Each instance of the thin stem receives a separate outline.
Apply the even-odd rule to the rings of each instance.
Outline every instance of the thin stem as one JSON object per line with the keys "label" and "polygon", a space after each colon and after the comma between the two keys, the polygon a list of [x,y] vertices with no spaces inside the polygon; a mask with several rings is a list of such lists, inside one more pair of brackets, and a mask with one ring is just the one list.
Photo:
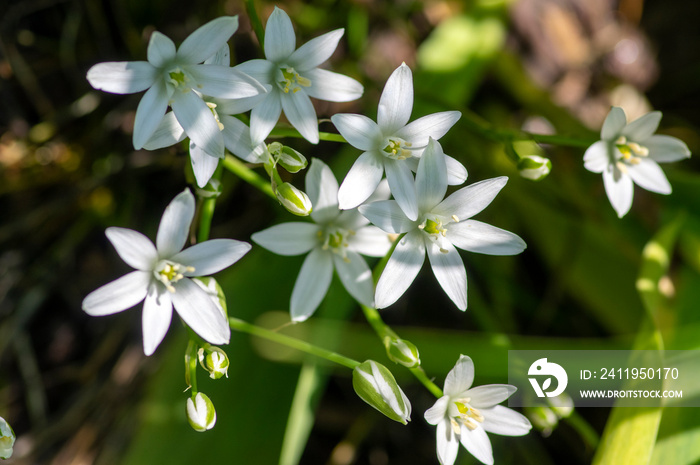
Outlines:
{"label": "thin stem", "polygon": [[261,49],[265,50],[264,49],[264,31],[262,23],[259,17],[255,8],[255,0],[246,0],[246,9],[253,29],[260,45]]}
{"label": "thin stem", "polygon": [[252,185],[261,191],[274,199],[277,199],[272,189],[269,181],[259,175],[247,166],[244,163],[233,156],[227,154],[225,158],[221,161],[223,167],[236,175],[244,181]]}
{"label": "thin stem", "polygon": [[[270,138],[280,138],[285,137],[304,138],[296,129],[292,128],[274,128],[270,134]],[[325,141],[339,142],[346,143],[347,141],[339,134],[330,133],[326,132],[319,132],[319,139]]]}
{"label": "thin stem", "polygon": [[216,203],[216,197],[212,198],[207,198],[202,200],[200,214],[200,221],[197,236],[197,242],[200,243],[208,240],[210,233],[212,220]]}
{"label": "thin stem", "polygon": [[185,368],[186,382],[191,388],[193,397],[198,393],[197,383],[197,348],[198,346],[196,341],[190,338],[185,356]]}
{"label": "thin stem", "polygon": [[592,450],[596,450],[600,441],[600,437],[596,430],[582,417],[574,409],[569,417],[562,419],[577,431],[591,449]]}
{"label": "thin stem", "polygon": [[266,339],[325,359],[352,369],[360,365],[357,361],[331,351],[321,348],[307,342],[254,325],[233,317],[229,317],[229,324],[232,329]]}
{"label": "thin stem", "polygon": [[437,398],[441,398],[444,394],[442,390],[431,380],[427,376],[427,375],[421,366],[410,369],[411,373]]}

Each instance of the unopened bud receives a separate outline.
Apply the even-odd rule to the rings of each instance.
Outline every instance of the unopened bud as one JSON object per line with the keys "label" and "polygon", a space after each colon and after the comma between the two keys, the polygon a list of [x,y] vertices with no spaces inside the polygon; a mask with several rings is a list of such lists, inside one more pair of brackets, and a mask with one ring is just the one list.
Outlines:
{"label": "unopened bud", "polygon": [[308,216],[312,210],[312,205],[310,199],[306,194],[289,183],[285,182],[276,186],[275,191],[276,197],[280,202],[289,212],[298,216]]}
{"label": "unopened bud", "polygon": [[567,393],[563,393],[558,396],[549,398],[547,400],[553,412],[560,418],[566,418],[570,416],[574,409],[574,404],[572,399]]}
{"label": "unopened bud", "polygon": [[535,181],[538,181],[543,179],[550,173],[552,165],[549,159],[535,155],[530,155],[519,158],[517,167],[520,171],[520,175],[525,178]]}
{"label": "unopened bud", "polygon": [[299,152],[287,146],[285,146],[278,142],[274,142],[268,145],[268,150],[277,164],[281,165],[284,169],[291,173],[296,173],[306,167],[308,163],[305,157]]}
{"label": "unopened bud", "polygon": [[200,432],[206,431],[212,429],[216,422],[216,414],[213,403],[205,394],[198,392],[193,398],[191,397],[187,399],[186,411],[189,423],[195,431]]}
{"label": "unopened bud", "polygon": [[218,347],[208,345],[207,347],[203,347],[198,350],[198,357],[200,364],[210,375],[211,379],[218,379],[224,376],[228,377],[227,373],[230,363],[228,356],[223,350]]}
{"label": "unopened bud", "polygon": [[12,456],[13,452],[13,448],[16,438],[14,432],[10,426],[7,421],[0,417],[0,459],[8,459]]}
{"label": "unopened bud", "polygon": [[542,432],[543,436],[548,437],[556,427],[558,424],[559,419],[555,413],[549,407],[540,406],[536,407],[525,408],[525,412],[529,420],[531,421],[535,428]]}
{"label": "unopened bud", "polygon": [[372,360],[368,360],[353,369],[353,386],[356,393],[367,403],[391,419],[406,425],[410,420],[411,408],[410,402],[398,385],[390,371],[382,365]]}
{"label": "unopened bud", "polygon": [[384,339],[385,346],[389,359],[408,368],[414,368],[420,366],[420,359],[417,347],[409,341],[395,337],[386,336]]}

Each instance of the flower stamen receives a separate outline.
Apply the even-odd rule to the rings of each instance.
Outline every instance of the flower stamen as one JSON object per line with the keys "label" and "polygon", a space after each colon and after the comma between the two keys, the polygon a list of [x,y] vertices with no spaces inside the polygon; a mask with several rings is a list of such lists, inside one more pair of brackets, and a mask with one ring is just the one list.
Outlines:
{"label": "flower stamen", "polygon": [[459,420],[463,424],[470,430],[474,430],[478,427],[478,423],[483,423],[484,418],[480,411],[470,405],[470,398],[463,399],[460,399],[454,402],[460,415],[455,416],[452,420],[453,421]]}
{"label": "flower stamen", "polygon": [[328,228],[325,232],[319,230],[317,234],[322,245],[322,250],[329,250],[333,253],[338,254],[345,262],[349,263],[351,261],[347,256],[347,251],[349,246],[348,237],[355,235],[355,231],[338,228]]}
{"label": "flower stamen", "polygon": [[625,165],[637,165],[641,162],[641,158],[648,157],[649,153],[649,149],[635,142],[629,142],[625,136],[620,136],[615,142],[616,147],[622,156],[616,163],[618,167],[623,173],[627,173]]}
{"label": "flower stamen", "polygon": [[302,76],[291,67],[280,68],[282,74],[283,80],[277,83],[284,93],[290,93],[288,92],[296,93],[303,87],[311,87],[311,80]]}
{"label": "flower stamen", "polygon": [[212,102],[206,102],[207,107],[210,109],[216,121],[220,131],[224,131],[224,126],[221,122],[219,118],[218,113],[216,110],[217,104],[216,104]]}
{"label": "flower stamen", "polygon": [[195,268],[191,266],[186,266],[165,260],[164,260],[155,267],[154,274],[155,278],[164,284],[166,288],[169,292],[174,293],[176,290],[173,284],[185,277],[181,271],[191,273],[195,271]]}
{"label": "flower stamen", "polygon": [[399,160],[403,160],[411,157],[412,155],[410,148],[412,144],[400,138],[389,138],[386,146],[383,150],[387,157],[392,159]]}

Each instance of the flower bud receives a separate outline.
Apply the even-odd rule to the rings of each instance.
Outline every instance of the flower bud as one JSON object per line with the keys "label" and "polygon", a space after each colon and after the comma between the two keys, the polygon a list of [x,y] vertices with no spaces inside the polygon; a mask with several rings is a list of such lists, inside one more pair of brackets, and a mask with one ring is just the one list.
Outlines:
{"label": "flower bud", "polygon": [[268,145],[268,150],[274,158],[275,162],[281,166],[290,173],[296,173],[306,167],[308,163],[305,157],[299,152],[287,146],[285,146],[278,142],[274,142]]}
{"label": "flower bud", "polygon": [[355,391],[361,399],[391,419],[404,424],[410,421],[411,405],[408,399],[398,385],[390,371],[386,367],[371,360],[368,360],[353,369],[353,386]]}
{"label": "flower bud", "polygon": [[420,359],[417,347],[409,341],[396,337],[386,336],[384,339],[385,346],[389,359],[408,368],[414,368],[420,366]]}
{"label": "flower bud", "polygon": [[520,158],[517,167],[520,171],[520,175],[525,178],[535,181],[539,181],[545,178],[550,173],[552,165],[549,159],[535,155],[529,155]]}
{"label": "flower bud", "polygon": [[0,459],[8,459],[12,456],[13,452],[13,448],[16,438],[14,432],[10,426],[7,421],[0,417]]}
{"label": "flower bud", "polygon": [[280,202],[289,212],[298,216],[308,216],[312,210],[312,205],[310,199],[304,192],[299,190],[289,183],[285,182],[276,186],[275,191],[276,197]]}
{"label": "flower bud", "polygon": [[228,377],[227,372],[230,364],[228,356],[223,350],[218,347],[207,345],[207,347],[201,347],[198,351],[198,357],[200,364],[210,375],[211,379],[218,379],[224,376]]}
{"label": "flower bud", "polygon": [[213,403],[205,394],[198,392],[193,398],[191,397],[187,399],[186,411],[189,423],[195,431],[200,432],[212,429],[216,422],[216,414]]}
{"label": "flower bud", "polygon": [[573,399],[567,393],[563,393],[558,396],[547,399],[553,412],[560,418],[566,418],[570,416],[574,409]]}
{"label": "flower bud", "polygon": [[211,178],[205,186],[201,188],[196,188],[196,193],[198,197],[207,199],[208,198],[218,198],[221,194],[222,189],[221,182],[217,179]]}
{"label": "flower bud", "polygon": [[525,408],[525,412],[528,418],[536,429],[540,430],[544,437],[548,437],[556,427],[558,424],[559,419],[555,413],[549,407],[540,406],[536,407]]}

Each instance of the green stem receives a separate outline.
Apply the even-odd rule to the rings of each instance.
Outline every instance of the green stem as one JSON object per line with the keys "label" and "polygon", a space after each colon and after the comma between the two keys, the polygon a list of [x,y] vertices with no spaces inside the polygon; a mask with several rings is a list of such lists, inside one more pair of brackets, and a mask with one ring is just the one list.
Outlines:
{"label": "green stem", "polygon": [[410,369],[411,373],[437,398],[441,398],[444,394],[442,390],[434,383],[427,376],[423,369],[421,366]]}
{"label": "green stem", "polygon": [[198,346],[196,341],[190,338],[185,356],[186,383],[191,387],[192,392],[191,393],[193,397],[198,393],[197,381],[197,348]]}
{"label": "green stem", "polygon": [[578,432],[590,448],[592,450],[596,450],[600,441],[600,437],[596,430],[582,417],[574,410],[571,415],[563,419],[567,423]]}
{"label": "green stem", "polygon": [[199,226],[197,234],[197,242],[200,243],[208,240],[210,234],[212,221],[216,203],[216,196],[211,198],[205,198],[201,200],[200,217]]}
{"label": "green stem", "polygon": [[253,29],[260,45],[261,49],[264,49],[264,31],[262,23],[259,17],[255,8],[255,0],[246,0],[246,9]]}
{"label": "green stem", "polygon": [[[296,129],[290,128],[274,128],[268,137],[275,138],[289,137],[300,138],[304,138]],[[330,133],[326,132],[319,132],[319,139],[325,141],[339,142],[346,143],[347,141],[339,134]]]}
{"label": "green stem", "polygon": [[360,365],[360,363],[354,360],[331,351],[316,346],[307,342],[254,325],[233,317],[229,317],[229,324],[232,329],[266,339],[325,359],[352,369]]}
{"label": "green stem", "polygon": [[259,175],[240,160],[231,155],[227,155],[222,162],[223,167],[236,175],[244,181],[252,185],[274,199],[277,199],[272,189],[269,181]]}

